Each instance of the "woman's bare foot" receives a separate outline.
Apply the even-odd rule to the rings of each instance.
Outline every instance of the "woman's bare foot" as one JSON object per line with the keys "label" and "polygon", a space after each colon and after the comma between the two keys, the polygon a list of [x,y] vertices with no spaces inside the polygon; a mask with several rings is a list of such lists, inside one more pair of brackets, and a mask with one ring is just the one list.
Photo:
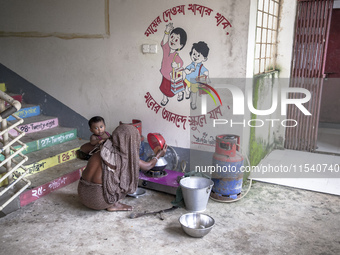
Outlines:
{"label": "woman's bare foot", "polygon": [[132,210],[132,206],[131,206],[118,202],[116,203],[112,206],[106,209],[106,210],[111,212],[118,211],[130,211]]}

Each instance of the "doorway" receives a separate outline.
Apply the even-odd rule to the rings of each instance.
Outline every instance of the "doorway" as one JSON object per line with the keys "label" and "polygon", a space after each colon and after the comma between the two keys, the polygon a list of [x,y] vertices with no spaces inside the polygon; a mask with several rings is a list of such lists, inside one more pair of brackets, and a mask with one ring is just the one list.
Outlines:
{"label": "doorway", "polygon": [[[325,130],[324,122],[320,122],[320,114],[323,82],[328,80],[324,78],[325,68],[325,60],[328,44],[328,37],[333,9],[333,0],[298,0],[297,16],[295,33],[290,87],[299,87],[307,89],[311,92],[311,98],[309,102],[304,105],[312,115],[308,116],[299,113],[298,109],[290,107],[287,112],[287,119],[293,119],[298,121],[299,125],[293,129],[286,129],[285,140],[285,150],[277,150],[272,152],[261,161],[261,165],[275,165],[298,166],[308,164],[315,166],[325,164],[331,166],[337,166],[340,158],[336,148],[340,149],[340,144],[335,143],[340,140],[340,125],[333,123],[329,123],[326,125],[332,125],[330,129]],[[333,178],[330,171],[320,178],[308,178],[308,174],[303,176],[307,178],[264,178],[256,180],[287,186],[332,194],[340,195],[340,178]],[[326,102],[330,99],[327,98],[322,101]],[[338,154],[336,155],[324,155],[326,154]],[[340,4],[340,0],[336,1]]]}
{"label": "doorway", "polygon": [[[311,152],[315,152],[317,148],[318,131],[320,114],[322,89],[324,80],[325,60],[327,50],[329,33],[333,7],[333,0],[314,1],[306,0],[298,0],[297,5],[297,12],[295,32],[291,76],[290,87],[307,89],[311,94],[311,99],[304,104],[310,115],[301,113],[295,105],[289,105],[287,109],[287,119],[294,119],[298,124],[293,128],[286,128],[285,141],[284,147],[287,149]],[[303,95],[290,95],[290,99],[303,98]]]}
{"label": "doorway", "polygon": [[325,67],[325,72],[324,70],[325,77],[322,92],[320,111],[318,135],[316,152],[332,153],[340,155],[340,98],[340,39],[340,8],[333,8],[332,13],[326,58]]}

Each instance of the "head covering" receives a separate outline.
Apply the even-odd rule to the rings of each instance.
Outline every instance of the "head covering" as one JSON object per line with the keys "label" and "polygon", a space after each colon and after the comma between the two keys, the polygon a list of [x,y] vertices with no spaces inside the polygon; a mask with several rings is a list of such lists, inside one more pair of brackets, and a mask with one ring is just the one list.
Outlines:
{"label": "head covering", "polygon": [[112,138],[107,140],[104,144],[101,150],[101,155],[103,163],[102,165],[103,171],[103,187],[104,197],[109,204],[114,203],[125,197],[127,194],[134,193],[136,190],[138,185],[139,169],[139,150],[141,138],[137,128],[131,125],[121,124],[112,132]]}

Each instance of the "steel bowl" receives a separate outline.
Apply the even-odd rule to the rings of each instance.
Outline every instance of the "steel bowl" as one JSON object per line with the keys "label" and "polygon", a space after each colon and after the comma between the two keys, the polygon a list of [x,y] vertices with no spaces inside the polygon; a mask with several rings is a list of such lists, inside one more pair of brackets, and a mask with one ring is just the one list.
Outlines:
{"label": "steel bowl", "polygon": [[179,219],[179,221],[181,225],[184,232],[190,236],[198,238],[202,237],[208,234],[211,230],[215,224],[215,220],[210,216],[205,214],[199,213],[189,213],[182,215]]}
{"label": "steel bowl", "polygon": [[160,157],[155,165],[151,170],[157,171],[161,171],[164,170],[167,165],[167,162],[164,157]]}

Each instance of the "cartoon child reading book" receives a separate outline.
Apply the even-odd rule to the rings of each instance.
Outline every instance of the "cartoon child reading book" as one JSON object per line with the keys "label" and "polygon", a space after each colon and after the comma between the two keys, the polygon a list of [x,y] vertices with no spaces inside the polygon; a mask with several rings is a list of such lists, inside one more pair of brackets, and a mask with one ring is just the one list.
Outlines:
{"label": "cartoon child reading book", "polygon": [[161,40],[161,45],[163,52],[163,57],[160,71],[163,77],[160,89],[163,94],[163,98],[160,105],[164,106],[168,103],[170,98],[177,94],[178,95],[177,100],[182,102],[184,95],[185,85],[183,81],[183,61],[179,55],[179,51],[185,46],[187,39],[187,34],[183,29],[178,27],[174,28],[172,23],[166,25],[162,42]]}
{"label": "cartoon child reading book", "polygon": [[194,110],[198,107],[196,106],[197,100],[197,95],[199,82],[205,83],[208,79],[209,73],[208,69],[203,66],[203,62],[207,61],[207,58],[209,53],[209,49],[206,43],[202,41],[197,42],[199,43],[194,43],[190,52],[190,56],[192,61],[192,63],[185,68],[186,77],[184,82],[186,86],[186,89],[189,95],[187,99],[191,97],[191,101],[190,104],[192,109]]}

